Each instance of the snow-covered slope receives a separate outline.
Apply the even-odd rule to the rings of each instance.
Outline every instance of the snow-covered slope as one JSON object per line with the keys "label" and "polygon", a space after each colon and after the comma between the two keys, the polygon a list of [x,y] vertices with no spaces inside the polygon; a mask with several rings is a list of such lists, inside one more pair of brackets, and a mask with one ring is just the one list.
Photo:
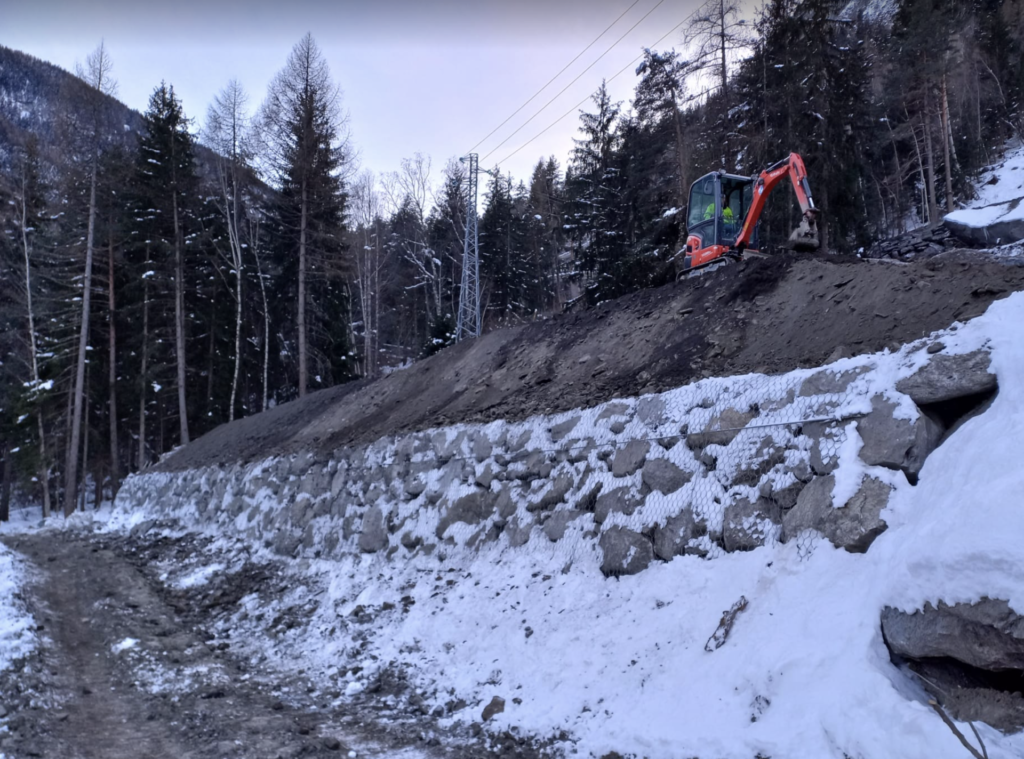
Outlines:
{"label": "snow-covered slope", "polygon": [[945,218],[947,224],[961,235],[980,243],[1011,243],[1024,238],[1024,163],[1024,146],[1019,146],[1008,151],[1000,161],[984,171],[977,185],[977,199],[971,202],[968,207],[948,214]]}
{"label": "snow-covered slope", "polygon": [[[340,684],[347,698],[355,698],[386,667],[406,669],[417,689],[416,698],[451,722],[475,722],[496,696],[504,701],[504,711],[491,716],[485,727],[545,736],[568,753],[598,757],[612,751],[635,757],[862,757],[961,757],[966,751],[931,708],[919,683],[892,664],[879,625],[886,605],[913,612],[928,602],[973,602],[985,597],[1005,599],[1016,613],[1024,613],[1024,510],[1020,506],[1024,475],[1018,460],[1024,437],[1024,295],[994,303],[982,317],[899,351],[843,360],[841,370],[865,368],[863,391],[900,399],[894,385],[930,359],[925,347],[940,340],[951,355],[987,348],[1001,388],[990,409],[960,426],[926,459],[915,487],[898,472],[864,465],[857,456],[864,441],[853,421],[839,450],[834,489],[844,490],[866,473],[883,477],[895,487],[882,516],[888,527],[865,553],[849,553],[808,532],[746,552],[681,555],[619,578],[603,575],[592,514],[578,514],[557,541],[536,525],[520,545],[480,537],[481,530],[460,522],[448,528],[448,542],[426,552],[418,541],[434,540],[437,520],[426,503],[392,534],[376,536],[389,548],[368,553],[344,551],[334,560],[315,558],[313,549],[324,536],[314,531],[293,563],[293,584],[281,593],[250,595],[219,633],[231,637],[233,646]],[[232,497],[210,480],[202,505],[189,494],[188,473],[152,475],[125,486],[121,527],[176,511],[214,534],[241,535],[276,512],[306,512],[301,460],[291,475],[275,485],[261,466],[263,506],[223,521],[215,511]],[[979,723],[989,756],[1004,759],[1024,755],[1024,734],[1008,736]],[[301,623],[269,636],[266,622],[293,613],[302,608]],[[197,568],[168,572],[168,583],[195,581]],[[740,606],[727,635],[722,633],[723,612]],[[643,507],[621,522],[641,529]],[[372,449],[379,466],[389,467],[385,446]],[[209,561],[231,566],[231,557],[213,555]],[[809,375],[804,370],[791,382],[795,388]],[[537,420],[536,429],[550,430],[550,420]]]}

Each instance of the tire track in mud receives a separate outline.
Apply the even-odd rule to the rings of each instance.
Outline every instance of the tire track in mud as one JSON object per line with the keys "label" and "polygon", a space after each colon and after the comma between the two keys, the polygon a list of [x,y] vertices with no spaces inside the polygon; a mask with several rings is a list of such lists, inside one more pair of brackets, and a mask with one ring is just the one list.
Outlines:
{"label": "tire track in mud", "polygon": [[408,688],[403,675],[360,703],[339,702],[330,684],[312,682],[297,662],[295,671],[275,671],[233,648],[222,622],[243,596],[252,593],[272,596],[287,579],[276,564],[250,561],[200,588],[172,588],[162,583],[162,569],[189,558],[205,573],[224,569],[223,556],[206,552],[209,540],[195,535],[104,535],[47,529],[38,533],[5,536],[3,542],[24,556],[33,568],[24,594],[27,607],[39,626],[40,647],[11,671],[0,673],[0,702],[7,711],[8,734],[0,734],[0,756],[75,759],[281,759],[328,757],[408,759],[514,757],[538,759],[544,754],[515,739],[492,739],[485,734],[438,728],[435,719],[397,708]]}

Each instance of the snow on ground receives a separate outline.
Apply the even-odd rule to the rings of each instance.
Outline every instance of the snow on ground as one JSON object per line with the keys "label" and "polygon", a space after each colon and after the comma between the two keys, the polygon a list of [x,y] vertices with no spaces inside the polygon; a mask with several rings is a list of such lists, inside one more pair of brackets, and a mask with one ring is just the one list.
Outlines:
{"label": "snow on ground", "polygon": [[1024,198],[1024,145],[1010,148],[1000,161],[983,172],[976,186],[977,199],[970,203],[970,207],[948,214],[945,218],[951,222],[975,228],[984,227],[999,222],[1024,220],[1024,204],[1012,202]]}
{"label": "snow on ground", "polygon": [[[939,335],[949,351],[959,354],[988,344],[1001,389],[989,411],[967,422],[928,458],[916,487],[897,486],[884,516],[889,526],[865,554],[849,554],[820,539],[795,541],[707,560],[687,555],[617,580],[603,577],[592,545],[580,543],[568,556],[557,545],[535,540],[513,552],[491,545],[482,551],[390,561],[381,556],[353,556],[341,561],[288,560],[287,581],[266,595],[249,594],[218,633],[254,660],[304,672],[334,686],[340,699],[363,697],[379,672],[394,665],[406,670],[429,708],[446,707],[442,721],[475,722],[494,695],[505,699],[505,710],[486,724],[488,731],[513,729],[552,739],[568,753],[599,757],[610,751],[656,759],[685,756],[748,759],[753,756],[881,759],[891,757],[961,758],[967,752],[929,707],[923,690],[891,664],[879,627],[880,611],[888,604],[911,612],[929,602],[974,602],[985,596],[1007,599],[1014,610],[1024,614],[1024,510],[1021,505],[1024,471],[1018,462],[1024,437],[1024,293],[994,303],[984,316]],[[192,563],[166,568],[165,581],[176,588],[199,584],[239,559],[238,541],[225,535],[208,551],[209,573]],[[922,356],[908,350],[843,361],[842,369],[871,361],[890,384],[914,371]],[[991,759],[1024,757],[1024,733],[1009,737],[978,723]],[[725,611],[743,597],[748,601],[721,649],[704,649]],[[116,513],[104,529],[124,530],[146,517],[138,511]],[[300,620],[292,627],[279,622],[288,616]],[[837,475],[837,492],[849,478]]]}
{"label": "snow on ground", "polygon": [[[481,708],[499,695],[506,709],[486,724],[488,730],[518,729],[560,741],[567,752],[599,757],[610,751],[656,759],[684,756],[713,757],[961,757],[967,752],[928,706],[924,692],[891,664],[879,628],[879,614],[886,604],[913,611],[927,602],[973,602],[985,596],[1007,599],[1018,613],[1024,612],[1024,509],[1019,507],[1024,478],[1018,455],[1024,436],[1024,342],[1024,294],[995,303],[983,317],[939,336],[954,353],[990,344],[1001,391],[989,412],[966,423],[927,460],[917,487],[897,487],[884,516],[890,526],[866,554],[850,554],[822,540],[798,541],[707,560],[685,555],[632,576],[607,580],[585,548],[567,564],[553,545],[535,541],[516,553],[494,548],[453,556],[440,565],[435,557],[389,562],[380,557],[357,556],[341,561],[303,560],[291,562],[291,583],[272,597],[247,596],[225,630],[254,659],[302,669],[335,684],[344,697],[357,697],[382,669],[394,663],[408,669],[420,694],[432,708],[461,700],[468,704],[446,720],[479,721]],[[992,759],[1024,756],[1024,734],[1009,737],[978,724]],[[748,602],[723,648],[704,650],[723,613],[743,596]],[[915,363],[906,351],[870,359],[890,368],[890,381],[912,372]],[[269,632],[270,619],[291,612],[309,623]]]}
{"label": "snow on ground", "polygon": [[972,205],[979,207],[1008,201],[1017,198],[1024,197],[1024,145],[1010,148],[1000,161],[988,168],[983,172],[976,188],[978,195],[977,199]]}
{"label": "snow on ground", "polygon": [[0,543],[0,671],[9,668],[15,661],[28,655],[35,647],[37,643],[34,620],[26,610],[21,595],[26,578],[27,569],[24,563],[14,552]]}

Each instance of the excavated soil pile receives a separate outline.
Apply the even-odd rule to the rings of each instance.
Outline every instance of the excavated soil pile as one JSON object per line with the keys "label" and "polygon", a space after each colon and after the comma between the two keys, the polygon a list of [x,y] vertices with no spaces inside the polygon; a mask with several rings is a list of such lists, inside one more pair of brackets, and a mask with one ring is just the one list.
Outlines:
{"label": "excavated soil pile", "polygon": [[997,262],[982,251],[951,251],[923,262],[906,264],[850,258],[785,255],[739,263],[698,278],[635,294],[580,312],[485,334],[379,379],[340,386],[215,429],[160,464],[167,472],[218,463],[244,462],[299,451],[328,451],[343,445],[371,442],[384,435],[461,422],[512,420],[592,405],[612,398],[665,390],[700,378],[758,372],[775,373],[826,363],[829,359],[892,348],[981,314],[992,301],[1024,288],[1024,267]]}

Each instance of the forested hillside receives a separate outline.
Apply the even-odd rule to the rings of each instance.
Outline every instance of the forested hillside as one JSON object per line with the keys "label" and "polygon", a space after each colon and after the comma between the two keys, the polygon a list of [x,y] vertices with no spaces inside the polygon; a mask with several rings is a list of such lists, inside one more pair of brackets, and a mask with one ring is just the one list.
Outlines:
{"label": "forested hillside", "polygon": [[[114,492],[121,478],[223,422],[432,353],[451,341],[459,295],[466,201],[465,178],[457,156],[444,156],[443,180],[435,186],[430,158],[413,154],[395,173],[358,170],[337,85],[358,72],[330,72],[311,35],[298,42],[259,104],[231,81],[214,103],[181,103],[171,82],[156,83],[146,114],[138,115],[113,100],[116,63],[101,45],[77,76],[0,46],[0,455],[3,461],[0,518],[15,487],[53,508],[76,509],[85,488]],[[644,51],[631,103],[614,103],[603,84],[579,116],[579,137],[572,155],[539,158],[531,177],[490,174],[479,221],[485,329],[559,313],[568,302],[595,303],[671,279],[673,257],[684,239],[686,194],[694,179],[713,169],[752,174],[794,151],[803,154],[821,213],[825,250],[847,254],[912,227],[935,223],[972,194],[972,181],[1024,128],[1024,0],[899,0],[889,9],[841,0],[771,0],[751,19],[734,0],[711,0],[688,19],[672,49]],[[796,208],[784,193],[769,205],[761,237],[782,242],[795,220]]]}

